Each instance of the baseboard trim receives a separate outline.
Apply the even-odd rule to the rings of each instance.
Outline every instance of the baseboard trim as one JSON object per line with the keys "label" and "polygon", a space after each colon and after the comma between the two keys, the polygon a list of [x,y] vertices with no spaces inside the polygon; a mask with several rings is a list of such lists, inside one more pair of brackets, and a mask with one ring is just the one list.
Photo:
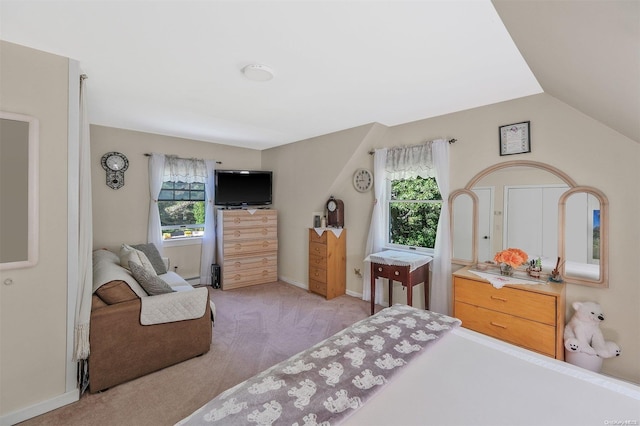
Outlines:
{"label": "baseboard trim", "polygon": [[[288,278],[286,277],[282,277],[282,276],[278,279],[289,284],[299,287],[303,289],[308,290],[308,285]],[[353,291],[347,289],[346,292],[347,295],[357,298],[362,299],[362,293]],[[388,306],[388,302],[383,302],[382,306]]]}
{"label": "baseboard trim", "polygon": [[0,426],[8,426],[16,424],[40,415],[64,406],[70,404],[79,400],[79,389],[75,389],[65,393],[20,410],[9,413],[0,417]]}

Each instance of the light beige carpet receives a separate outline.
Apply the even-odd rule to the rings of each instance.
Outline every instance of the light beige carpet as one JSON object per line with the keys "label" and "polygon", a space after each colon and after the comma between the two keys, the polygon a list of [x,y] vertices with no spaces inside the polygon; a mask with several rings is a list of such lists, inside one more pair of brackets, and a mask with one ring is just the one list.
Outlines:
{"label": "light beige carpet", "polygon": [[217,308],[217,316],[213,334],[211,350],[204,355],[96,394],[86,394],[77,402],[21,423],[28,426],[43,425],[172,425],[186,416],[226,389],[336,333],[340,330],[369,315],[369,303],[349,296],[342,296],[329,301],[319,296],[283,282],[266,284],[227,291],[209,289]]}

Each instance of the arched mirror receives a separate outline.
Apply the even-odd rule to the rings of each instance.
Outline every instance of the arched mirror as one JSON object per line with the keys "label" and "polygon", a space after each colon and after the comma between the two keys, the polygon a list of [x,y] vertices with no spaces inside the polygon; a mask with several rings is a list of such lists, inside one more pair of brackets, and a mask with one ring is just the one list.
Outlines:
{"label": "arched mirror", "polygon": [[[472,178],[465,188],[451,192],[450,201],[452,231],[452,258],[454,263],[471,264],[492,260],[495,253],[505,248],[514,247],[522,249],[532,258],[541,258],[544,271],[552,271],[560,259],[559,267],[565,282],[603,287],[607,287],[606,198],[599,190],[579,186],[561,170],[546,164],[532,161],[509,161],[489,167]],[[472,229],[468,231],[469,223]]]}
{"label": "arched mirror", "polygon": [[471,264],[476,257],[475,234],[478,225],[474,222],[477,217],[476,209],[478,204],[477,200],[472,192],[464,190],[459,190],[451,194],[452,206],[455,207],[450,209],[451,220],[450,220],[452,231],[452,261],[458,263]]}
{"label": "arched mirror", "polygon": [[608,244],[608,203],[604,194],[595,188],[583,187],[576,187],[564,193],[559,201],[560,217],[564,218],[564,235],[560,242],[560,249],[565,259],[560,268],[562,274],[568,282],[601,287],[608,287],[608,264],[607,260]]}

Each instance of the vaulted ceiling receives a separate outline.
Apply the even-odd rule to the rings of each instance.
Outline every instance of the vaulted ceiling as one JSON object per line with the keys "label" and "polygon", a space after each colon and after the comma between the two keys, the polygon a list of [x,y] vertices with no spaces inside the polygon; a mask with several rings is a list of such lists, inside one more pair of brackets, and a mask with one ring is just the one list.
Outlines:
{"label": "vaulted ceiling", "polygon": [[[459,1],[188,1],[62,1],[0,0],[0,39],[76,59],[89,78],[89,120],[95,124],[254,148],[264,149],[372,122],[395,125],[538,93],[543,90],[631,138],[640,142],[640,15],[637,1]],[[274,78],[263,83],[247,79],[240,70],[253,62],[271,67]]]}

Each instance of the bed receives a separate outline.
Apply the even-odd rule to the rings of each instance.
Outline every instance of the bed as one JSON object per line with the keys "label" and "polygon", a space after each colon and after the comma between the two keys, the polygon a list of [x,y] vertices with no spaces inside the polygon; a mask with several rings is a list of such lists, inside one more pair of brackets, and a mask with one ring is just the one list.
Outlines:
{"label": "bed", "polygon": [[331,425],[586,425],[640,424],[640,387],[577,367],[497,340],[460,327],[460,320],[403,305],[394,305],[345,329],[328,339],[222,393],[178,424],[183,425],[217,424],[226,425],[246,424]]}

